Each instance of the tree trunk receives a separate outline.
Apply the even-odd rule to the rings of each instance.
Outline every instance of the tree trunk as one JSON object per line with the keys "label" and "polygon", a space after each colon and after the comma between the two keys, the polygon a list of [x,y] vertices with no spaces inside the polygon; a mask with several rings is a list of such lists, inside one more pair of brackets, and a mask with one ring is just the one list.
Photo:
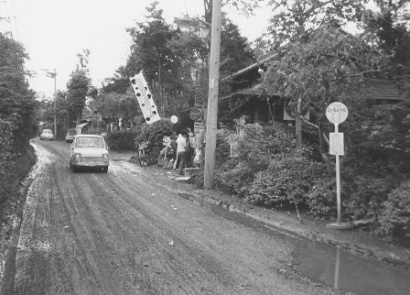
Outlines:
{"label": "tree trunk", "polygon": [[301,97],[299,97],[297,102],[295,114],[295,131],[297,142],[297,146],[299,149],[302,145],[302,122],[301,101]]}
{"label": "tree trunk", "polygon": [[302,125],[301,114],[297,113],[296,112],[295,121],[295,131],[297,142],[297,146],[299,149],[302,145]]}

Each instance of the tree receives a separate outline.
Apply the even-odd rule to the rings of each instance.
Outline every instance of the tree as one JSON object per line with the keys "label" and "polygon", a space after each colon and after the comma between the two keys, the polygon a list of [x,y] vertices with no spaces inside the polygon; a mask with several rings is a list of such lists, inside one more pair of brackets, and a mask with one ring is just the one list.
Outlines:
{"label": "tree", "polygon": [[365,9],[364,6],[368,1],[344,0],[332,1],[334,0],[297,0],[293,1],[279,0],[272,0],[268,2],[272,7],[273,12],[279,12],[274,14],[270,21],[269,34],[273,39],[273,46],[277,48],[281,43],[302,38],[308,33],[316,29],[323,24],[331,24],[339,26],[343,26],[348,22],[357,22],[361,17]]}
{"label": "tree", "polygon": [[[238,26],[225,16],[222,20],[221,45],[220,60],[221,58],[220,72],[222,77],[228,76],[233,73],[250,65],[251,63],[256,62],[254,55],[247,38],[241,35]],[[235,90],[235,82],[231,80],[227,83],[221,83],[220,91],[222,96],[231,93],[234,88]]]}
{"label": "tree", "polygon": [[[320,28],[324,28],[326,25],[336,28],[340,28],[348,22],[357,22],[362,16],[365,9],[364,4],[369,1],[360,2],[353,0],[327,1],[323,0],[298,0],[290,2],[283,0],[278,1],[270,1],[269,4],[272,5],[274,12],[279,11],[273,15],[270,21],[271,25],[268,34],[272,41],[269,41],[270,49],[279,50],[281,44],[297,42],[300,47],[310,42],[310,36]],[[296,115],[295,120],[295,130],[299,146],[302,140],[302,122],[303,118],[300,114],[300,109],[297,109],[298,104],[294,103],[290,105],[295,108],[293,111]]]}
{"label": "tree", "polygon": [[17,42],[9,37],[0,33],[0,119],[11,123],[13,132],[14,150],[18,152],[24,150],[27,146],[28,139],[34,134],[34,116],[37,105],[35,98],[35,93],[29,89],[26,78],[30,73],[25,70],[24,65],[25,61],[28,57],[22,44]]}
{"label": "tree", "polygon": [[88,59],[89,51],[84,49],[83,53],[77,55],[79,58],[79,64],[77,65],[75,70],[71,73],[69,82],[67,84],[67,90],[68,110],[73,111],[76,115],[77,124],[79,124],[81,119],[81,112],[85,105],[87,95],[89,91],[91,80],[88,76],[88,70],[86,67],[88,63]]}
{"label": "tree", "polygon": [[[364,84],[364,77],[382,73],[386,66],[387,57],[379,53],[378,49],[367,44],[360,39],[332,25],[324,25],[306,36],[303,41],[293,42],[276,50],[278,54],[275,59],[271,61],[269,68],[263,79],[263,84],[269,94],[276,95],[290,100],[289,104],[294,113],[307,124],[318,129],[321,141],[323,140],[321,131],[326,121],[324,117],[326,106],[335,100],[345,102],[348,106],[359,97]],[[302,115],[302,110],[309,110],[315,119],[316,123],[306,120]]]}
{"label": "tree", "polygon": [[[209,53],[209,44],[199,37],[199,25],[190,32],[183,32],[179,29],[174,29],[162,18],[162,10],[158,8],[158,2],[153,2],[147,9],[147,22],[137,23],[135,27],[127,29],[133,40],[131,52],[126,65],[119,68],[115,76],[109,80],[104,88],[105,92],[125,93],[130,85],[129,78],[142,70],[161,112],[164,117],[175,114],[194,106],[195,98],[201,97],[205,102],[207,90],[207,60]],[[223,22],[222,43],[222,50],[221,54],[222,62],[221,71],[227,75],[231,72],[237,70],[253,61],[253,55],[246,39],[240,35],[238,27],[229,20],[225,18]],[[222,92],[231,92],[231,83],[224,83],[221,88]],[[200,61],[203,71],[199,74],[198,65]],[[240,4],[233,1],[226,1],[232,5]]]}
{"label": "tree", "polygon": [[34,121],[36,108],[39,106],[35,99],[35,93],[29,87],[26,78],[29,74],[25,69],[24,64],[28,56],[22,44],[14,40],[7,35],[0,33],[0,200],[1,204],[5,199],[13,194],[17,194],[18,182],[22,168],[18,167],[22,162],[22,156],[27,154],[27,149],[29,145],[29,139],[35,135],[36,126]]}
{"label": "tree", "polygon": [[121,94],[114,92],[108,92],[108,93],[103,90],[93,99],[90,102],[89,107],[92,111],[100,113],[104,118],[110,118],[110,120],[116,127],[118,131],[119,125],[121,119],[122,126],[132,125],[135,117],[139,114],[141,114],[138,104],[130,88],[127,94]]}
{"label": "tree", "polygon": [[146,17],[149,22],[137,23],[136,27],[127,29],[133,39],[133,43],[131,47],[131,54],[127,62],[126,71],[125,75],[129,77],[143,70],[144,75],[152,90],[154,95],[157,99],[159,109],[163,112],[168,109],[169,105],[167,95],[164,95],[164,88],[169,87],[165,84],[174,82],[169,77],[178,75],[173,74],[174,67],[174,63],[178,63],[167,44],[176,32],[167,24],[162,15],[163,10],[158,8],[158,2],[154,1],[149,7],[145,7],[148,13]]}
{"label": "tree", "polygon": [[379,9],[379,13],[368,9],[362,16],[366,39],[376,44],[390,57],[389,63],[390,67],[386,76],[391,79],[397,80],[402,88],[407,92],[410,98],[410,27],[407,27],[405,20],[410,18],[409,16],[405,14],[405,9],[410,7],[408,1],[385,1],[377,0],[375,2]]}

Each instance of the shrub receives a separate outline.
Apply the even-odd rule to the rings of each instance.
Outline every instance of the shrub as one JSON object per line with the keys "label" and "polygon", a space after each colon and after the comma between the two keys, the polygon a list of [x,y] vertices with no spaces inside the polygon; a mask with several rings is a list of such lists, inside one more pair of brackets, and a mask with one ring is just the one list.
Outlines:
{"label": "shrub", "polygon": [[342,178],[343,206],[343,212],[345,216],[353,220],[364,219],[377,218],[382,205],[387,199],[388,195],[396,185],[396,181],[392,178],[376,178],[372,176],[362,175],[354,175],[354,177],[346,177]]}
{"label": "shrub", "polygon": [[25,150],[22,152],[16,153],[12,153],[13,147],[13,137],[12,133],[13,129],[13,124],[0,119],[0,196],[0,204],[6,200],[11,196],[18,194],[19,183],[28,173],[35,162],[36,158],[32,147],[29,145],[24,146]]}
{"label": "shrub", "polygon": [[7,195],[11,194],[14,175],[13,171],[12,171],[15,165],[13,163],[13,154],[11,153],[13,145],[13,124],[9,122],[0,119],[0,181],[0,203],[6,199]]}
{"label": "shrub", "polygon": [[135,150],[135,146],[134,143],[135,139],[139,134],[140,133],[129,131],[115,131],[113,132],[109,132],[108,131],[106,140],[109,147],[114,150]]}
{"label": "shrub", "polygon": [[310,214],[315,217],[337,217],[337,208],[336,185],[335,177],[328,176],[317,180],[311,190],[306,196],[305,200],[306,204],[310,211]]}
{"label": "shrub", "polygon": [[227,189],[240,197],[244,197],[249,195],[249,188],[258,172],[262,171],[267,169],[270,161],[273,159],[277,160],[292,154],[298,154],[306,156],[310,156],[310,150],[307,146],[297,150],[295,136],[288,130],[286,125],[278,124],[262,127],[258,124],[240,125],[240,132],[232,138],[238,142],[238,158],[230,158],[224,163],[218,167],[215,178],[217,187]]}
{"label": "shrub", "polygon": [[246,199],[249,202],[270,207],[278,207],[287,206],[293,203],[300,203],[305,204],[307,196],[311,191],[317,182],[325,177],[327,172],[325,165],[317,162],[312,162],[305,158],[300,156],[290,156],[285,158],[271,161],[267,170],[258,172],[250,186]]}
{"label": "shrub", "polygon": [[173,133],[173,128],[172,123],[166,120],[161,120],[151,124],[145,124],[141,129],[141,131],[134,141],[134,147],[137,148],[141,142],[148,141],[152,143],[153,145],[159,147],[161,150],[163,146],[163,136],[169,136]]}
{"label": "shrub", "polygon": [[222,133],[218,133],[216,144],[215,159],[215,165],[216,169],[221,166],[225,164],[229,160],[230,152],[229,137],[231,133],[232,132],[226,131]]}
{"label": "shrub", "polygon": [[383,204],[378,221],[378,227],[376,231],[379,235],[387,236],[390,240],[408,245],[410,245],[410,181],[407,180],[389,194],[387,200]]}
{"label": "shrub", "polygon": [[[244,197],[246,194],[248,185],[253,181],[254,177],[254,172],[246,163],[240,162],[237,164],[234,163],[238,161],[237,159],[232,159],[224,166],[224,170],[217,170],[215,179],[216,183],[216,186],[227,192],[237,195],[239,197]],[[232,165],[230,170],[228,164]]]}

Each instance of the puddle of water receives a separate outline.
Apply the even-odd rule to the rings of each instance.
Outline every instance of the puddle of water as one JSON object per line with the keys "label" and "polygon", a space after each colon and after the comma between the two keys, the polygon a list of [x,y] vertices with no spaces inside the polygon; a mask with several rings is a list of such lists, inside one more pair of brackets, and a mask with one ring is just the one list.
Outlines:
{"label": "puddle of water", "polygon": [[[351,292],[357,295],[403,295],[410,294],[410,272],[405,270],[374,259],[350,253],[335,246],[313,241],[307,240],[303,238],[295,237],[290,233],[282,232],[263,223],[238,213],[229,211],[218,205],[210,203],[205,203],[204,206],[208,208],[214,213],[226,219],[243,225],[265,234],[274,235],[276,239],[280,239],[287,242],[290,247],[295,246],[292,254],[294,267],[300,273],[315,282],[319,282],[329,287],[345,292]],[[190,199],[189,194],[179,194],[179,196],[185,199]]]}
{"label": "puddle of water", "polygon": [[352,292],[358,295],[399,295],[410,294],[410,272],[376,260],[354,255],[337,247],[325,244],[303,240],[298,240],[294,257],[296,261],[296,269],[311,280],[320,282],[335,289],[347,292]]}
{"label": "puddle of water", "polygon": [[280,231],[272,230],[261,222],[253,220],[241,214],[230,212],[224,209],[220,206],[211,204],[209,207],[215,213],[229,220],[237,222],[264,233],[272,235],[289,243],[289,245],[294,245],[293,257],[295,265],[295,269],[313,281],[318,282],[340,291],[349,292],[359,295],[401,295],[410,294],[410,272],[377,260],[373,258],[368,258],[350,253],[335,246],[323,243],[310,241],[302,238],[297,238]]}

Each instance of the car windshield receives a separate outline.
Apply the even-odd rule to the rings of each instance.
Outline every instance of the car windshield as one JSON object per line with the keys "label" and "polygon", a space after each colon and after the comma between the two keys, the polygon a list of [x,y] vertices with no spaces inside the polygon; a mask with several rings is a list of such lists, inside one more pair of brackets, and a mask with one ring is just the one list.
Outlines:
{"label": "car windshield", "polygon": [[76,147],[79,148],[104,148],[103,138],[93,137],[81,137],[76,139]]}
{"label": "car windshield", "polygon": [[52,131],[50,130],[43,130],[43,133],[48,134],[52,133]]}

